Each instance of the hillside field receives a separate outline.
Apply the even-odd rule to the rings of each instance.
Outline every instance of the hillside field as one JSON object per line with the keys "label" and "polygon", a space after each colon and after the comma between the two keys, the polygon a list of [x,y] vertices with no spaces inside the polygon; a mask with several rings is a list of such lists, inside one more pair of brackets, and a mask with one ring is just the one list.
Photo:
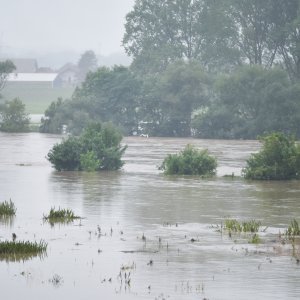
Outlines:
{"label": "hillside field", "polygon": [[52,101],[56,101],[60,97],[66,99],[71,97],[75,87],[66,87],[54,88],[46,86],[28,83],[20,85],[11,85],[7,84],[3,90],[1,91],[2,97],[0,100],[2,102],[11,100],[15,98],[19,98],[26,106],[26,112],[32,114],[43,114]]}

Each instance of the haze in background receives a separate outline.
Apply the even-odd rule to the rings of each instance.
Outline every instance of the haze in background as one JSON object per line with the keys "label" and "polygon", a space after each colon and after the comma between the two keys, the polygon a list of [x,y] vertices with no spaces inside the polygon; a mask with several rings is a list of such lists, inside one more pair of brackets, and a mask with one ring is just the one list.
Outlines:
{"label": "haze in background", "polygon": [[115,64],[131,61],[126,55],[121,45],[121,42],[124,32],[125,15],[130,11],[134,4],[134,0],[21,0],[0,0],[0,57],[17,57],[36,58],[41,66],[59,67],[67,61],[77,62],[80,54],[89,49],[94,51],[99,57],[99,64]]}

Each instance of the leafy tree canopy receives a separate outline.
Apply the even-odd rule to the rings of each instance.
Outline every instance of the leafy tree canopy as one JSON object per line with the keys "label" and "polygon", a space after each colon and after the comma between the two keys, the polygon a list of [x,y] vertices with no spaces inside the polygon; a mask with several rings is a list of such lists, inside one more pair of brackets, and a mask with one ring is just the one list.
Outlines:
{"label": "leafy tree canopy", "polygon": [[267,70],[259,66],[245,66],[226,76],[220,76],[215,85],[215,98],[207,111],[203,112],[193,120],[193,127],[195,128],[197,136],[203,137],[226,138],[256,138],[256,136],[272,131],[282,131],[288,133],[293,133],[299,136],[300,134],[298,123],[300,115],[299,85],[295,85],[290,82],[286,73],[278,68]]}
{"label": "leafy tree canopy", "polygon": [[16,99],[9,101],[5,102],[5,103],[0,105],[0,131],[11,132],[25,132],[29,131],[29,127],[30,119],[28,115],[25,111],[25,104],[21,103],[23,102],[17,98]]}
{"label": "leafy tree canopy", "polygon": [[162,128],[158,128],[156,129],[165,131],[169,127],[166,133],[170,136],[190,136],[191,132],[191,118],[193,110],[206,105],[207,103],[207,88],[210,80],[208,74],[203,71],[203,67],[196,62],[192,61],[186,62],[180,61],[170,65],[169,65],[159,78],[159,82],[158,86],[161,99],[161,112],[165,121],[161,124]]}
{"label": "leafy tree canopy", "polygon": [[59,100],[51,104],[45,113],[45,117],[40,128],[41,132],[62,132],[62,125],[67,125],[68,131],[75,134],[79,134],[86,125],[91,121],[100,122],[112,122],[126,134],[130,134],[137,129],[137,110],[141,85],[139,80],[128,68],[120,66],[116,66],[112,68],[103,67],[94,72],[90,72],[87,76],[81,87],[76,89],[71,99],[65,101]]}
{"label": "leafy tree canopy", "polygon": [[261,151],[251,156],[247,161],[247,166],[243,170],[244,177],[247,179],[268,180],[286,180],[299,178],[300,172],[300,146],[295,144],[295,139],[291,136],[283,135],[285,134],[277,132],[260,138],[260,140],[263,144]]}
{"label": "leafy tree canopy", "polygon": [[92,71],[92,72],[96,70],[98,66],[97,58],[94,52],[95,51],[89,50],[83,53],[80,58],[77,65],[78,67],[79,72],[78,75],[78,80],[79,82],[83,82],[85,79],[87,74]]}
{"label": "leafy tree canopy", "polygon": [[143,68],[148,71],[153,72],[161,71],[169,64],[179,59],[192,59],[201,61],[205,65],[214,64],[219,61],[234,63],[232,59],[236,49],[230,47],[230,41],[233,34],[234,25],[229,17],[222,13],[225,7],[223,1],[195,0],[196,1],[186,0],[165,0],[161,1],[149,0],[137,0],[132,11],[126,17],[125,32],[123,43],[126,52],[134,58],[134,65],[136,69]]}
{"label": "leafy tree canopy", "polygon": [[8,77],[9,73],[11,73],[16,69],[15,66],[12,61],[8,60],[4,61],[0,61],[0,90],[4,88],[5,83]]}
{"label": "leafy tree canopy", "polygon": [[204,0],[165,0],[161,1],[149,0],[136,0],[133,9],[126,17],[125,32],[123,39],[123,45],[127,53],[133,57],[133,68],[143,74],[160,72],[175,61],[180,60],[198,60],[206,68],[210,70],[229,70],[240,64],[261,65],[269,68],[276,64],[284,66],[291,78],[300,78],[299,32],[300,12],[299,0],[222,0],[218,1]]}

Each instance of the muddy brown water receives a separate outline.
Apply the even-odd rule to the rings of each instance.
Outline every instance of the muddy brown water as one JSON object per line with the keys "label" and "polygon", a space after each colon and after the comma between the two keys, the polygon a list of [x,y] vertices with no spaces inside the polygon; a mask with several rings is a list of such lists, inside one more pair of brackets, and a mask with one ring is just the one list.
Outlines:
{"label": "muddy brown water", "polygon": [[[10,134],[0,133],[0,201],[12,199],[17,208],[17,216],[8,222],[0,221],[0,240],[11,239],[12,233],[16,233],[18,240],[40,241],[44,240],[49,244],[46,257],[16,262],[0,261],[1,299],[205,299],[300,299],[300,267],[292,255],[291,246],[277,243],[279,231],[283,233],[293,218],[300,220],[300,185],[299,181],[279,182],[264,182],[246,181],[240,178],[224,178],[225,173],[239,175],[249,155],[259,149],[258,141],[236,141],[148,138],[130,137],[123,140],[128,146],[124,159],[126,163],[122,171],[114,172],[92,173],[78,172],[56,172],[44,158],[53,144],[61,141],[61,136],[34,133],[24,134]],[[188,143],[207,149],[217,157],[219,162],[217,178],[201,179],[197,177],[166,177],[157,169],[166,155],[180,150]],[[259,234],[263,242],[257,245],[249,244],[249,237],[244,235],[229,237],[226,232],[221,233],[217,230],[226,217],[248,220],[253,219],[260,220],[263,225]],[[43,215],[48,213],[51,207],[72,208],[76,214],[85,218],[72,224],[51,226],[43,221]]]}

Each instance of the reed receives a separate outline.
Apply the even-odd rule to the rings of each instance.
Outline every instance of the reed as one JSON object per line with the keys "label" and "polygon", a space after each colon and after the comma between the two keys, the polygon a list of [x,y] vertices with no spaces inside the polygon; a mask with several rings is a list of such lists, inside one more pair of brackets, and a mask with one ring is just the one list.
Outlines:
{"label": "reed", "polygon": [[249,220],[251,221],[243,222],[242,224],[243,232],[249,232],[253,233],[258,232],[260,225],[261,227],[261,222],[254,220]]}
{"label": "reed", "polygon": [[0,203],[0,216],[14,216],[16,213],[16,209],[14,204],[11,200],[11,198],[9,202],[7,201],[3,201],[5,202]]}
{"label": "reed", "polygon": [[260,225],[261,227],[261,222],[254,220],[240,222],[235,219],[226,219],[225,222],[225,229],[231,232],[249,232],[253,233],[258,232]]}
{"label": "reed", "polygon": [[254,233],[254,234],[251,238],[249,242],[249,243],[254,244],[259,244],[261,241],[259,235],[256,233]]}
{"label": "reed", "polygon": [[45,220],[50,222],[51,223],[67,223],[71,222],[76,219],[81,219],[81,217],[75,215],[73,211],[69,209],[60,209],[60,207],[57,211],[55,208],[51,208],[51,209],[48,215],[43,217],[44,219]]}
{"label": "reed", "polygon": [[225,229],[229,231],[236,232],[240,232],[242,231],[242,227],[240,223],[235,219],[226,219],[225,222]]}
{"label": "reed", "polygon": [[36,256],[41,256],[46,253],[47,248],[47,244],[46,242],[41,240],[40,242],[18,241],[4,241],[0,242],[0,260],[11,261],[17,261],[29,259]]}
{"label": "reed", "polygon": [[286,231],[286,235],[290,238],[294,238],[295,236],[299,236],[300,234],[300,230],[299,225],[296,219],[293,219],[291,222],[291,223]]}

